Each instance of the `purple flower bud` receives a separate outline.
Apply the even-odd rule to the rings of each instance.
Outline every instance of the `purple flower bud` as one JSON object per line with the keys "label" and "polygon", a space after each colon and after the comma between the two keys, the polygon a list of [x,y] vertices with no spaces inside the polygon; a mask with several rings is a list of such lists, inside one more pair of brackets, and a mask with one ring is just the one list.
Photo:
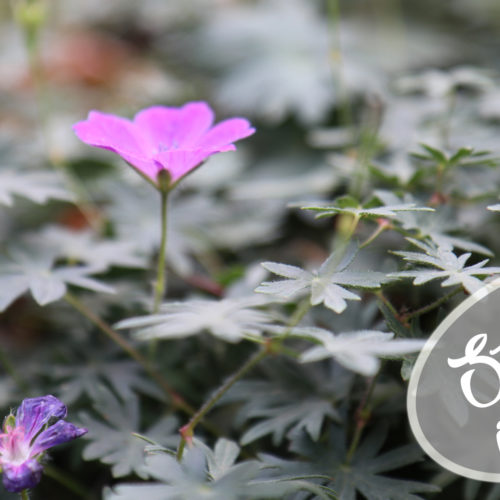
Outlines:
{"label": "purple flower bud", "polygon": [[86,429],[77,427],[61,419],[65,417],[67,413],[66,406],[51,394],[43,397],[24,399],[17,411],[14,424],[12,426],[13,416],[7,417],[4,423],[3,432],[0,436],[0,465],[2,469],[4,487],[11,492],[18,492],[36,486],[41,478],[43,467],[40,462],[43,452],[49,448],[77,438],[86,433]]}

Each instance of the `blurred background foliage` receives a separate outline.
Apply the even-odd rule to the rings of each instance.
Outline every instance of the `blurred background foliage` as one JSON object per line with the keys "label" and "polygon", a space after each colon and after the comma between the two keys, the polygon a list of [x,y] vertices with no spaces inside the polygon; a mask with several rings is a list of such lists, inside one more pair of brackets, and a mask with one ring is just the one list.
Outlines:
{"label": "blurred background foliage", "polygon": [[[185,0],[14,0],[0,3],[0,248],[8,255],[18,255],[18,247],[41,253],[52,263],[73,262],[102,266],[94,272],[120,291],[117,295],[83,295],[86,304],[112,322],[143,311],[150,295],[151,265],[159,243],[158,204],[148,187],[116,157],[81,145],[71,130],[92,108],[128,117],[152,104],[179,105],[189,100],[207,100],[216,108],[218,120],[237,114],[249,117],[258,133],[238,146],[237,153],[218,156],[183,182],[171,207],[169,233],[170,299],[192,294],[216,296],[248,294],[265,276],[257,263],[269,259],[292,263],[321,262],[326,256],[336,221],[314,221],[312,214],[287,207],[288,202],[325,201],[348,190],[362,200],[376,187],[411,192],[417,197],[432,190],[409,153],[422,152],[420,143],[451,153],[465,146],[500,156],[500,2],[494,0]],[[101,339],[88,322],[75,317],[64,303],[52,303],[42,310],[26,296],[14,300],[3,282],[2,305],[14,301],[0,317],[0,341],[9,359],[22,373],[24,385],[5,372],[0,379],[0,404],[6,412],[26,394],[53,392],[64,396],[74,412],[83,408],[82,421],[99,420],[99,407],[91,418],[88,408],[103,396],[96,391],[100,382],[129,405],[132,420],[123,424],[124,432],[151,428],[161,397],[156,388]],[[500,245],[497,217],[484,209],[498,200],[500,174],[484,164],[472,172],[466,169],[444,178],[439,194],[451,202],[439,211],[428,234],[461,237],[470,243],[453,242],[454,247],[495,254]],[[180,392],[198,402],[246,357],[246,349],[201,337],[158,347],[157,358]],[[39,498],[99,498],[103,486],[112,484],[111,471],[95,462],[80,462],[81,445],[68,450],[55,454],[51,472],[34,494]],[[425,498],[500,498],[499,489],[460,480],[427,461],[422,466],[405,467],[403,477],[431,481],[444,489]],[[404,388],[382,383],[379,396],[399,394],[382,405],[381,415],[392,414],[388,450],[410,440],[404,421]],[[414,308],[436,293],[395,286],[394,302],[401,307]],[[333,324],[340,329],[365,328],[374,318],[362,324],[355,304]],[[389,271],[396,267],[385,251],[368,255],[365,265]],[[135,464],[115,464],[114,475],[131,477]],[[280,384],[269,363],[260,375],[271,384]],[[295,435],[290,443],[306,461],[305,444]],[[317,311],[314,321],[329,325],[334,321],[328,312]],[[163,436],[170,444],[175,425],[168,419]],[[429,335],[440,316],[423,323],[422,331]],[[393,248],[402,243],[389,234],[383,246]],[[143,415],[137,418],[137,394],[141,394]],[[101,456],[87,449],[88,460]],[[312,385],[319,375],[307,373]],[[230,412],[219,410],[224,423]],[[273,449],[269,439],[261,448]],[[70,469],[71,480],[60,470]]]}

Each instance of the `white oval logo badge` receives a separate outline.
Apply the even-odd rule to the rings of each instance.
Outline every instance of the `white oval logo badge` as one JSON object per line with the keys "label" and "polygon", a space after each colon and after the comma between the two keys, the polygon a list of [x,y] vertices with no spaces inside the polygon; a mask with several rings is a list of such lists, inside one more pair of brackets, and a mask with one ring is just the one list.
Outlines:
{"label": "white oval logo badge", "polygon": [[407,401],[408,412],[411,428],[417,440],[426,453],[439,464],[457,474],[477,480],[495,482],[500,482],[500,280],[495,280],[468,298],[449,314],[432,335],[416,361],[410,380]]}

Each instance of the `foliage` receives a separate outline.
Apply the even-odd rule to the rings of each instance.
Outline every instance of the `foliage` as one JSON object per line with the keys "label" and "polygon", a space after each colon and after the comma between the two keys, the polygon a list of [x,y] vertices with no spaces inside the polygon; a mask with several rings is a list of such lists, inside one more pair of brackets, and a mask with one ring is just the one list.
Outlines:
{"label": "foliage", "polygon": [[[324,443],[314,443],[303,433],[297,433],[292,440],[290,447],[291,451],[313,462],[302,468],[302,471],[310,471],[311,475],[316,474],[323,485],[327,485],[335,491],[339,498],[355,499],[357,490],[368,500],[386,499],[391,500],[415,500],[423,498],[413,493],[435,492],[439,490],[434,486],[414,481],[390,478],[382,474],[415,462],[422,458],[419,450],[411,445],[397,448],[385,453],[379,453],[387,434],[383,428],[373,430],[359,447],[348,465],[343,464],[345,453],[345,438],[338,429],[333,431],[328,442]],[[289,462],[271,458],[271,463],[280,468],[283,473],[294,474],[298,470],[297,462]]]}
{"label": "foliage", "polygon": [[52,172],[18,172],[14,170],[2,170],[0,173],[0,183],[1,187],[0,196],[0,203],[8,206],[12,206],[14,201],[13,196],[22,196],[36,203],[43,204],[52,199],[70,201],[74,198],[63,186],[60,177]]}
{"label": "foliage", "polygon": [[112,288],[88,276],[102,270],[100,266],[96,268],[91,266],[62,266],[54,267],[56,256],[55,252],[44,252],[41,248],[36,255],[31,249],[12,246],[8,252],[8,257],[4,258],[0,265],[2,272],[0,279],[1,292],[0,301],[0,310],[4,310],[17,298],[29,290],[37,303],[43,305],[61,299],[67,291],[67,284],[95,291],[109,293],[115,292]]}
{"label": "foliage", "polygon": [[153,478],[163,483],[130,486],[124,485],[105,496],[109,500],[121,500],[132,499],[144,495],[149,498],[186,500],[203,496],[208,499],[226,498],[230,500],[261,499],[281,498],[293,491],[304,490],[318,494],[318,498],[326,500],[333,497],[324,493],[323,489],[299,479],[287,478],[271,480],[259,479],[260,470],[265,466],[254,459],[234,464],[241,449],[233,442],[223,439],[217,441],[213,451],[200,442],[187,453],[182,463],[178,463],[175,458],[166,453],[153,455],[147,460],[146,472]]}
{"label": "foliage", "polygon": [[378,288],[386,278],[382,273],[352,271],[347,269],[356,255],[354,247],[344,255],[344,247],[337,251],[332,253],[319,269],[310,272],[294,266],[266,261],[262,264],[265,269],[287,279],[278,281],[264,282],[256,288],[256,292],[271,294],[284,299],[295,298],[299,295],[310,294],[310,304],[315,305],[322,304],[340,314],[347,306],[346,300],[360,300],[359,296],[343,287],[342,285],[360,288]]}
{"label": "foliage", "polygon": [[312,362],[331,357],[344,367],[366,376],[372,376],[376,374],[380,367],[379,357],[395,357],[414,351],[419,351],[423,345],[422,340],[408,339],[393,339],[394,333],[374,331],[359,331],[343,333],[335,335],[330,331],[318,328],[295,328],[291,331],[291,335],[298,336],[315,340],[320,344],[311,348],[300,355],[301,362]]}
{"label": "foliage", "polygon": [[[496,55],[498,1],[478,0],[380,2],[373,10],[360,0],[235,0],[230,2],[133,0],[43,2],[18,0],[0,11],[0,38],[7,50],[0,56],[2,119],[0,134],[0,402],[5,416],[25,397],[56,394],[89,431],[79,442],[51,453],[41,482],[30,494],[33,500],[52,498],[108,499],[339,500],[497,499],[499,488],[450,476],[420,452],[408,428],[405,404],[406,386],[421,345],[449,310],[499,274],[500,76]],[[216,120],[244,128],[214,148],[200,140],[209,132],[194,115],[175,123],[175,141],[161,125],[144,135],[140,126],[128,137],[124,121],[153,106],[179,108],[191,100],[207,124],[213,116],[204,101],[212,104]],[[120,128],[114,150],[97,124],[89,143],[117,151],[140,171],[146,164],[151,182],[146,182],[118,156],[78,143],[71,126],[85,119],[90,111]],[[167,190],[166,265],[162,267],[161,210]],[[186,169],[174,181],[167,175],[173,158]],[[449,397],[450,412],[460,419],[461,400]],[[158,262],[166,277],[166,289],[159,292]],[[233,153],[233,141],[250,133]],[[14,498],[2,490],[0,499]]]}
{"label": "foliage", "polygon": [[500,273],[500,267],[484,267],[488,259],[483,260],[473,265],[466,267],[466,263],[471,255],[470,253],[465,253],[457,257],[449,246],[438,246],[411,239],[408,240],[425,252],[423,253],[402,251],[392,252],[400,256],[406,261],[424,264],[436,268],[440,270],[431,270],[423,268],[418,268],[414,270],[389,274],[393,277],[415,277],[413,284],[418,285],[423,284],[435,279],[446,278],[441,284],[441,286],[451,286],[459,284],[463,286],[465,290],[472,294],[482,286],[482,282],[474,276],[489,276]]}
{"label": "foliage", "polygon": [[[93,397],[95,410],[101,416],[103,420],[95,418],[88,413],[81,413],[80,420],[88,430],[88,438],[90,442],[84,449],[83,456],[86,460],[100,459],[104,463],[112,465],[112,473],[114,477],[122,477],[134,472],[140,477],[145,478],[149,475],[144,469],[144,442],[132,433],[140,431],[139,424],[140,415],[138,399],[134,396],[122,402],[102,385],[94,391]],[[166,416],[146,431],[147,435],[166,444],[176,442],[175,430],[177,423],[176,418]]]}
{"label": "foliage", "polygon": [[257,420],[242,435],[240,440],[243,445],[250,443],[267,435],[271,435],[273,443],[277,445],[281,444],[285,436],[290,437],[296,430],[304,429],[314,441],[319,439],[325,419],[341,420],[341,416],[335,407],[336,401],[340,401],[351,387],[352,376],[337,366],[319,367],[298,366],[284,361],[266,367],[267,377],[261,380],[246,380],[238,382],[221,400],[221,404],[241,403],[235,418],[235,425],[240,427],[247,422]]}
{"label": "foliage", "polygon": [[255,308],[263,303],[258,297],[227,299],[217,300],[193,300],[182,303],[171,303],[163,305],[159,314],[129,319],[121,321],[115,326],[117,329],[132,328],[137,330],[136,337],[143,340],[159,338],[175,338],[184,337],[208,330],[214,336],[230,342],[236,342],[246,337],[260,336],[263,330],[274,321],[271,314]]}

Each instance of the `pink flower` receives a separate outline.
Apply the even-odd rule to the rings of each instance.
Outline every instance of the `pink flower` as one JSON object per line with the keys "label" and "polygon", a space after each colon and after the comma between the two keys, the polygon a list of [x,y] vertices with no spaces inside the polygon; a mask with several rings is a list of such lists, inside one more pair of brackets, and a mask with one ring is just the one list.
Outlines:
{"label": "pink flower", "polygon": [[240,118],[227,119],[213,126],[214,114],[206,102],[190,102],[179,108],[159,106],[150,107],[137,113],[132,121],[113,115],[91,110],[87,120],[76,123],[73,128],[80,139],[89,145],[110,150],[118,154],[141,173],[157,184],[159,172],[163,170],[168,171],[171,186],[202,163],[206,158],[216,153],[235,150],[234,142],[253,134],[255,130],[246,119]]}

